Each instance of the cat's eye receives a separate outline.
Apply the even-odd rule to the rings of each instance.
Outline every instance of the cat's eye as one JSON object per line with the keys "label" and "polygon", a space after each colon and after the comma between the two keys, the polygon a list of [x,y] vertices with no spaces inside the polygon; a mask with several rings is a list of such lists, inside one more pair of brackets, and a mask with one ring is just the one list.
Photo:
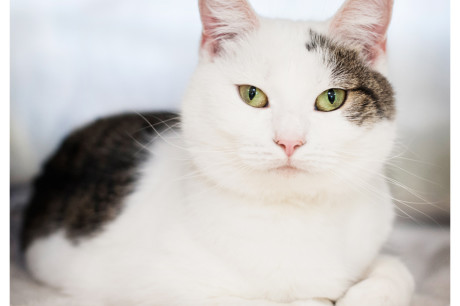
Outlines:
{"label": "cat's eye", "polygon": [[260,108],[266,107],[268,104],[268,99],[266,95],[263,91],[256,87],[251,85],[242,85],[238,86],[239,93],[243,101],[249,105],[253,107]]}
{"label": "cat's eye", "polygon": [[346,97],[346,91],[342,89],[334,88],[325,91],[320,94],[317,98],[315,104],[315,109],[319,110],[320,111],[327,112],[335,110],[342,106],[345,101]]}

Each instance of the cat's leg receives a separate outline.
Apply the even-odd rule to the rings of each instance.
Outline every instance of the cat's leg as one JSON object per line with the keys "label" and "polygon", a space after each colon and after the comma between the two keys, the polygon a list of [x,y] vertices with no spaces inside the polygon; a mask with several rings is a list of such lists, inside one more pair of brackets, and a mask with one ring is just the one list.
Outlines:
{"label": "cat's leg", "polygon": [[394,257],[381,255],[376,260],[364,279],[350,288],[343,297],[336,302],[336,306],[366,306],[370,305],[375,306],[409,306],[414,289],[414,281],[412,276],[403,263],[398,259]]}

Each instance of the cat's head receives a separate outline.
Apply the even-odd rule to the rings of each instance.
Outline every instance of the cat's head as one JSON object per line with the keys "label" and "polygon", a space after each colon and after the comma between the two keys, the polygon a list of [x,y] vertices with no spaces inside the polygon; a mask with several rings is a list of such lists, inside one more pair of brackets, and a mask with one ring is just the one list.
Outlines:
{"label": "cat's head", "polygon": [[183,129],[187,145],[198,170],[216,184],[243,194],[271,197],[277,196],[306,195],[350,189],[349,181],[366,179],[377,174],[391,150],[394,137],[394,117],[395,109],[392,87],[383,75],[387,26],[391,18],[392,0],[348,0],[331,19],[324,22],[293,21],[263,18],[257,15],[245,0],[199,0],[203,29],[199,63],[183,102]]}

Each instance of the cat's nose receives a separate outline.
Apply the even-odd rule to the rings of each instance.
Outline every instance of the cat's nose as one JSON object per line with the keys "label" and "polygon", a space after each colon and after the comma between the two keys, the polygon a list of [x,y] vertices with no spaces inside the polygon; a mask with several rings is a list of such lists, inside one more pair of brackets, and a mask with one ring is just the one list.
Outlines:
{"label": "cat's nose", "polygon": [[297,139],[292,140],[288,139],[275,139],[274,142],[282,148],[284,148],[283,149],[288,157],[290,157],[294,152],[297,148],[301,147],[304,143],[304,141]]}

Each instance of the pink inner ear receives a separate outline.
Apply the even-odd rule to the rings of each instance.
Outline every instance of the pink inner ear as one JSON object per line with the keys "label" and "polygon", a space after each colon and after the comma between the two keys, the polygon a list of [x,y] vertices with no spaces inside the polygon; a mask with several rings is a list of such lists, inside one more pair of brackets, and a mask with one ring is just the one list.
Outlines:
{"label": "pink inner ear", "polygon": [[376,23],[373,27],[372,32],[376,34],[376,39],[375,43],[378,48],[385,53],[386,51],[386,42],[387,40],[386,35],[391,19],[392,10],[393,4],[393,0],[383,1],[383,8],[379,10],[380,14],[381,14],[380,18],[380,22]]}
{"label": "pink inner ear", "polygon": [[208,44],[209,51],[211,54],[215,54],[217,50],[214,50],[215,48],[210,40],[211,36],[208,34],[212,32],[212,25],[218,24],[217,23],[217,19],[216,19],[211,16],[211,12],[207,6],[205,1],[201,0],[199,2],[199,9],[201,17],[203,28],[202,33],[201,44],[201,48],[203,48]]}
{"label": "pink inner ear", "polygon": [[386,53],[386,47],[387,39],[385,36],[385,39],[381,41],[378,45],[378,46],[380,49],[381,50],[385,53]]}
{"label": "pink inner ear", "polygon": [[218,47],[217,38],[213,38],[210,34],[214,32],[214,29],[218,23],[218,20],[210,15],[210,11],[203,1],[199,1],[199,5],[201,16],[202,23],[203,27],[201,41],[201,48],[206,48],[211,55],[215,55],[218,51]]}

